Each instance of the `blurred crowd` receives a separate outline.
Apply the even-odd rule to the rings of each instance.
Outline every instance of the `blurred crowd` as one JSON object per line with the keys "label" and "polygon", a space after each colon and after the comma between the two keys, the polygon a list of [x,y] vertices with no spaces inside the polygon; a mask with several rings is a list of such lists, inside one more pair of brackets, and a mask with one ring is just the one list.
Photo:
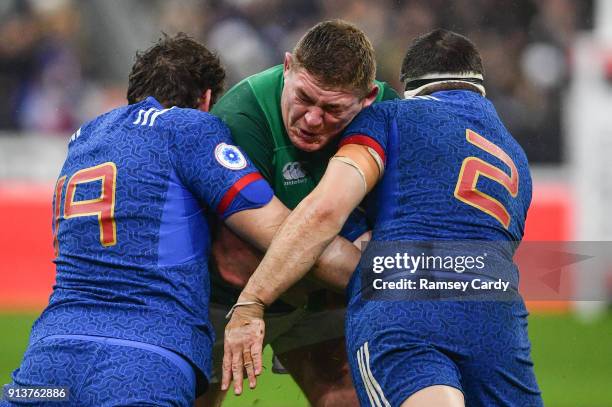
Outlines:
{"label": "blurred crowd", "polygon": [[436,27],[452,29],[471,38],[480,49],[485,63],[487,91],[513,135],[521,142],[532,162],[557,163],[563,159],[562,140],[562,97],[570,79],[571,51],[576,32],[591,29],[593,1],[555,0],[310,0],[87,0],[3,0],[0,4],[0,85],[0,129],[16,135],[23,131],[65,135],[71,133],[82,122],[112,107],[125,103],[126,80],[136,49],[147,49],[162,31],[170,34],[182,31],[202,40],[219,54],[228,71],[227,87],[248,75],[282,62],[284,52],[291,50],[299,37],[311,26],[324,19],[343,18],[356,24],[368,34],[377,51],[378,77],[390,83],[400,92],[399,69],[404,52],[412,39]]}

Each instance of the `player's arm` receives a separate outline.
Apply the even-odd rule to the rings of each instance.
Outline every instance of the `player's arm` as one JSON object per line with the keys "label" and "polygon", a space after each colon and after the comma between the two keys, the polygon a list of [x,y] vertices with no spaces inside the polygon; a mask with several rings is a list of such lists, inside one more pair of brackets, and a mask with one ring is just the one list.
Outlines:
{"label": "player's arm", "polygon": [[[213,253],[219,266],[229,266],[220,272],[239,283],[244,279],[244,284],[255,269],[261,259],[256,249],[263,251],[268,248],[274,234],[282,222],[289,215],[289,211],[278,199],[274,198],[269,204],[261,208],[237,212],[224,221],[231,231],[221,230],[219,235],[231,239],[232,247],[222,247],[226,241],[217,240],[213,242]],[[213,108],[212,113],[221,118],[231,131],[232,137],[264,177],[270,181],[273,173],[272,152],[274,148],[270,136],[271,130],[248,82],[243,82],[228,92]],[[321,259],[321,265],[313,275],[316,280],[326,286],[342,292],[353,270],[348,268],[343,256],[342,248],[350,244],[342,238],[330,247],[330,254],[324,254]],[[228,235],[233,232],[246,241]],[[238,261],[227,261],[228,256]]]}
{"label": "player's arm", "polygon": [[[227,223],[230,229],[220,225],[212,244],[212,254],[219,272],[226,281],[242,288],[263,257],[262,251],[269,246],[272,236],[257,236],[269,234],[270,229],[264,224],[275,225],[275,209],[269,208],[263,209],[255,215],[261,224],[252,221],[250,213],[237,214]],[[212,113],[221,118],[231,131],[232,137],[266,179],[271,182],[274,169],[272,160],[274,147],[272,140],[270,127],[248,81],[243,81],[228,92],[213,106]],[[295,294],[303,294],[309,290],[321,288],[315,285],[319,284],[342,293],[352,271],[345,267],[339,267],[341,259],[341,249],[347,243],[340,241],[331,247],[336,263],[327,255],[323,255],[320,261],[328,267],[328,272],[316,272],[310,275],[315,284],[306,281],[302,287],[296,287],[282,297],[285,302],[294,303],[289,297]],[[242,229],[238,237],[233,233]],[[280,226],[280,222],[274,227],[274,231]],[[264,245],[257,243],[267,241]],[[271,212],[269,218],[266,211]]]}
{"label": "player's arm", "polygon": [[[268,305],[289,287],[300,279],[314,266],[313,276],[325,280],[327,272],[340,256],[350,262],[349,275],[354,270],[359,260],[360,251],[343,239],[334,240],[348,216],[358,205],[379,179],[381,172],[378,162],[365,146],[350,144],[342,147],[330,162],[321,181],[309,196],[300,203],[284,222],[262,261],[242,292],[241,299],[256,300]],[[323,258],[319,258],[326,248],[330,249]],[[349,256],[343,256],[344,251],[352,254]]]}
{"label": "player's arm", "polygon": [[[274,146],[269,135],[271,131],[251,87],[247,81],[243,81],[228,91],[212,108],[212,113],[223,120],[230,130],[234,141],[246,154],[266,180],[270,180],[273,173],[272,154]],[[235,287],[243,288],[263,257],[262,252],[238,236],[221,221],[217,220],[214,226],[214,236],[211,247],[211,257],[219,276],[226,282]]]}
{"label": "player's arm", "polygon": [[[286,219],[275,236],[264,258],[242,292],[225,332],[225,346],[223,366],[222,389],[227,390],[233,378],[235,394],[241,394],[242,388],[243,366],[257,375],[261,373],[261,344],[263,340],[263,307],[275,301],[279,295],[304,276],[319,258],[313,273],[320,278],[326,278],[339,261],[351,273],[356,268],[360,255],[359,249],[346,241],[335,238],[350,213],[364,198],[381,176],[382,168],[369,149],[364,146],[351,144],[342,147],[330,162],[321,181],[311,194],[302,201]],[[249,382],[251,389],[257,384],[250,373]],[[320,257],[325,250],[326,254]]]}
{"label": "player's arm", "polygon": [[[290,210],[274,196],[268,204],[260,208],[241,211],[229,216],[225,222],[237,234],[260,250],[265,251],[270,245],[274,236],[285,219],[289,216]],[[317,281],[340,292],[345,288],[356,265],[354,245],[340,236],[332,236],[333,241],[325,251],[321,254],[311,275]],[[284,290],[278,294],[282,294]]]}
{"label": "player's arm", "polygon": [[273,152],[275,147],[270,136],[271,130],[264,113],[261,109],[251,87],[244,81],[230,90],[213,106],[211,113],[221,119],[230,130],[233,140],[246,154],[264,178],[270,182],[273,176],[274,167],[273,162]]}

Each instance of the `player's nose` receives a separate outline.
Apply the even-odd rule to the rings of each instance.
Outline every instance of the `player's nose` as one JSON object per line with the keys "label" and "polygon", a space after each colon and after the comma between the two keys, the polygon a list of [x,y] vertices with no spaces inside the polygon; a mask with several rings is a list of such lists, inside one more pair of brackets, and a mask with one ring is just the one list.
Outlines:
{"label": "player's nose", "polygon": [[313,108],[308,109],[304,117],[307,126],[312,127],[317,127],[321,125],[323,121],[323,112],[320,108],[316,107],[311,107]]}

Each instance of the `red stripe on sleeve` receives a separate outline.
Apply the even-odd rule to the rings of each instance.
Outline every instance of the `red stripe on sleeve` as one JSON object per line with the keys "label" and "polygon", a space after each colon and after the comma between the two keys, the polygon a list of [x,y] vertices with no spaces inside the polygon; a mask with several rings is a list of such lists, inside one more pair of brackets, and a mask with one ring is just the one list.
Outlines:
{"label": "red stripe on sleeve", "polygon": [[340,146],[341,147],[348,144],[354,144],[363,145],[372,148],[380,157],[383,163],[386,163],[386,157],[385,152],[381,145],[376,141],[372,138],[366,135],[360,134],[356,134],[345,138],[341,141]]}
{"label": "red stripe on sleeve", "polygon": [[247,186],[252,183],[263,178],[259,172],[253,172],[242,177],[230,187],[221,200],[216,209],[219,215],[223,216],[223,214],[229,207],[238,193]]}

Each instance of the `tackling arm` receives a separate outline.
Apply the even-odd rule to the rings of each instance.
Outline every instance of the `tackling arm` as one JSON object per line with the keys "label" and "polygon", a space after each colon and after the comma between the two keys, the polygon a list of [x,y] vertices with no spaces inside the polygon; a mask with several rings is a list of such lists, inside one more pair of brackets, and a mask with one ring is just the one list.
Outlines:
{"label": "tackling arm", "polygon": [[[343,287],[359,261],[360,251],[344,239],[334,239],[352,210],[358,205],[380,177],[383,169],[366,146],[348,145],[342,147],[330,162],[324,176],[313,192],[298,205],[285,221],[274,238],[264,258],[242,292],[234,308],[234,312],[225,330],[222,390],[227,390],[233,378],[235,394],[241,394],[242,388],[243,368],[247,373],[250,388],[256,387],[256,376],[262,372],[262,353],[264,333],[263,306],[271,304],[279,295],[304,276],[318,259],[318,263],[314,273],[322,277],[329,276],[324,270],[328,269],[328,263],[344,266],[348,273],[341,283]],[[318,258],[327,248],[326,255]]]}
{"label": "tackling arm", "polygon": [[[261,208],[242,211],[232,215],[226,220],[226,224],[241,237],[252,244],[257,248],[264,251],[269,247],[275,234],[290,212],[275,196],[270,203]],[[359,252],[351,242],[334,234],[332,238],[333,241],[321,256],[311,274],[316,281],[338,291],[342,292],[347,284],[359,258]],[[281,295],[288,287],[283,286],[283,290],[277,293]],[[282,273],[278,273],[274,278],[280,278]],[[274,300],[278,299],[277,295]]]}
{"label": "tackling arm", "polygon": [[[350,144],[342,147],[330,162],[324,176],[313,192],[300,203],[282,225],[264,258],[242,292],[239,301],[259,301],[267,306],[283,292],[300,279],[315,265],[313,276],[330,284],[340,284],[345,287],[359,260],[360,252],[356,247],[343,239],[335,238],[349,215],[373,187],[381,175],[378,162],[364,146]],[[330,275],[326,270],[339,267],[349,273],[346,277]]]}
{"label": "tackling arm", "polygon": [[[315,190],[298,205],[279,229],[278,238],[274,240],[268,252],[247,284],[238,301],[259,301],[267,305],[271,304],[279,295],[304,276],[312,268],[316,261],[340,230],[348,215],[363,198],[364,192],[361,179],[354,169],[343,163],[331,161],[325,175]],[[359,259],[359,250],[350,244],[344,246],[344,251],[353,255],[344,260],[349,262],[350,276]],[[319,277],[324,273],[324,264],[328,261],[333,261],[336,253],[340,254],[341,244],[332,244],[330,248],[331,254],[328,259],[321,259],[323,263],[312,272]],[[339,182],[346,185],[351,194],[337,194]]]}

